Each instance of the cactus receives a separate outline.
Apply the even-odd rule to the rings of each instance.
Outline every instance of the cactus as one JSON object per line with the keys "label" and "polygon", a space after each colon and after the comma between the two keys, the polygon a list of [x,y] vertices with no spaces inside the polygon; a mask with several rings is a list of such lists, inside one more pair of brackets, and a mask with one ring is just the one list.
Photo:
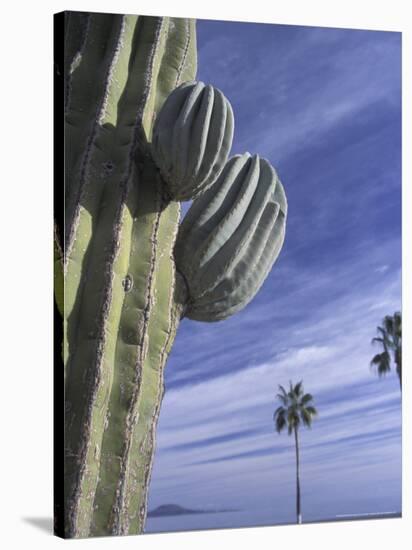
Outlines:
{"label": "cactus", "polygon": [[[233,133],[233,114],[229,103],[220,91],[196,82],[196,37],[194,20],[177,18],[65,12],[64,102],[65,110],[65,227],[55,226],[55,299],[63,319],[63,344],[65,407],[63,512],[65,537],[79,537],[142,533],[146,519],[148,490],[154,456],[156,428],[164,389],[164,368],[182,316],[210,321],[222,319],[242,308],[258,290],[278,254],[283,241],[286,205],[283,189],[268,161],[247,155],[227,161]],[[179,231],[180,204],[175,200],[198,195]],[[176,100],[196,103],[196,109],[179,118]],[[179,232],[176,249],[176,268],[173,248]],[[152,144],[154,123],[156,142]]]}
{"label": "cactus", "polygon": [[188,318],[201,321],[215,321],[224,319],[244,308],[257,293],[279,253],[284,240],[287,208],[285,193],[274,169],[267,160],[246,153],[234,157],[227,163],[221,175],[208,191],[194,201],[182,223],[175,247],[176,266],[187,284],[188,296],[185,313]]}
{"label": "cactus", "polygon": [[189,200],[203,192],[214,182],[225,166],[232,144],[234,125],[232,107],[221,91],[210,85],[206,86],[201,82],[186,82],[170,94],[157,118],[153,133],[153,157],[174,200]]}
{"label": "cactus", "polygon": [[168,94],[183,81],[194,80],[196,69],[195,21],[170,18],[70,13],[66,15],[65,64],[64,72],[66,79],[65,173],[66,224],[64,229],[64,338],[66,423],[65,428],[65,492],[64,496],[65,536],[74,537],[141,532],[145,521],[147,492],[152,462],[155,430],[163,388],[163,368],[174,333],[179,309],[172,252],[179,221],[179,204],[168,200],[159,174],[151,159],[149,144],[154,120]]}

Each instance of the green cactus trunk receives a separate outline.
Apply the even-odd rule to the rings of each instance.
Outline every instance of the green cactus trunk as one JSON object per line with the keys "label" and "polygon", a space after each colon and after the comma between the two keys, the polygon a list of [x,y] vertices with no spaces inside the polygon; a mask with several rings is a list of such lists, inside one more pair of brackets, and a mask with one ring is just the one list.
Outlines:
{"label": "green cactus trunk", "polygon": [[[64,286],[64,302],[57,300],[64,319],[65,407],[65,458],[64,519],[66,538],[139,533],[144,529],[148,490],[154,453],[156,425],[163,393],[164,366],[181,316],[184,301],[176,282],[173,248],[178,228],[180,205],[168,198],[159,172],[152,162],[149,147],[154,119],[169,93],[183,81],[195,79],[196,69],[195,21],[184,19],[93,14],[65,13],[65,68],[65,227],[55,232],[62,235]],[[59,249],[57,245],[56,280],[61,281]]]}

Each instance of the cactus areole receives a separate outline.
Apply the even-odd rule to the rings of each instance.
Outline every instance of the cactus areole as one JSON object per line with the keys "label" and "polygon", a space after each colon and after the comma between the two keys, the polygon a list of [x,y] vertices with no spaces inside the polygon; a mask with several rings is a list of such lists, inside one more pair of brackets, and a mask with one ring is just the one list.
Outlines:
{"label": "cactus areole", "polygon": [[[145,526],[149,486],[155,450],[156,429],[164,388],[164,368],[182,316],[204,321],[219,321],[239,311],[253,298],[267,276],[283,245],[287,209],[284,191],[276,173],[268,161],[246,153],[227,160],[231,147],[234,125],[231,105],[220,90],[196,81],[197,60],[195,20],[181,18],[65,12],[55,16],[64,26],[64,57],[57,66],[64,79],[64,175],[65,221],[55,225],[55,297],[62,318],[65,410],[64,441],[64,493],[61,506],[65,538],[141,533]],[[179,229],[180,201],[197,196]]]}

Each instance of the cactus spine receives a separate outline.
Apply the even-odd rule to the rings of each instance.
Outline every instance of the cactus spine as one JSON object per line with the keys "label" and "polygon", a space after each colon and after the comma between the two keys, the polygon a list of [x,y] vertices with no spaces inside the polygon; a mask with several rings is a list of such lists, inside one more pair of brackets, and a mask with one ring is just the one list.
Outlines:
{"label": "cactus spine", "polygon": [[180,206],[165,196],[163,183],[148,151],[155,116],[170,92],[183,81],[194,79],[196,71],[195,25],[193,20],[150,17],[67,13],[66,17],[65,74],[66,142],[65,225],[63,229],[64,271],[65,447],[65,529],[67,538],[141,532],[145,521],[147,492],[153,457],[155,431],[163,389],[163,370],[180,314],[176,298],[175,271],[172,253],[178,226]]}
{"label": "cactus spine", "polygon": [[[184,19],[66,12],[65,19],[65,57],[63,71],[65,84],[65,226],[55,229],[55,300],[63,318],[63,353],[65,373],[65,435],[64,523],[66,537],[78,537],[141,533],[145,525],[148,490],[154,454],[156,427],[164,390],[163,371],[182,316],[210,322],[223,319],[243,308],[259,290],[280,251],[284,240],[287,205],[283,188],[268,160],[247,154],[227,160],[233,136],[233,115],[231,105],[219,90],[194,81],[196,70],[196,41],[194,20]],[[176,200],[197,197],[179,230],[180,205]]]}

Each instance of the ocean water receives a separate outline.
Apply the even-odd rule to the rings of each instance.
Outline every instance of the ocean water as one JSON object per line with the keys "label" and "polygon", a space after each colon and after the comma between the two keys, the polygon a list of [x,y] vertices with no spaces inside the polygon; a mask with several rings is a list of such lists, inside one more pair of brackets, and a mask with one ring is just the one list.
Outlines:
{"label": "ocean water", "polygon": [[[258,512],[240,511],[177,515],[179,516],[148,517],[146,522],[145,533],[155,533],[200,530],[268,526],[283,525],[289,525],[297,523],[294,517],[292,520],[290,513],[279,514],[279,509],[274,517],[274,512],[270,510],[264,511],[260,510]],[[401,517],[400,511],[386,514],[362,514],[350,516],[336,516],[328,518],[312,517],[308,516],[303,519],[303,523],[362,520],[373,519],[397,518]]]}
{"label": "ocean water", "polygon": [[286,514],[282,521],[277,516],[276,520],[270,510],[265,513],[260,510],[258,514],[254,514],[249,511],[218,512],[214,513],[189,514],[173,516],[153,517],[148,517],[146,523],[145,533],[184,531],[212,529],[235,528],[261,526],[266,526],[293,523],[290,519],[290,515]]}

